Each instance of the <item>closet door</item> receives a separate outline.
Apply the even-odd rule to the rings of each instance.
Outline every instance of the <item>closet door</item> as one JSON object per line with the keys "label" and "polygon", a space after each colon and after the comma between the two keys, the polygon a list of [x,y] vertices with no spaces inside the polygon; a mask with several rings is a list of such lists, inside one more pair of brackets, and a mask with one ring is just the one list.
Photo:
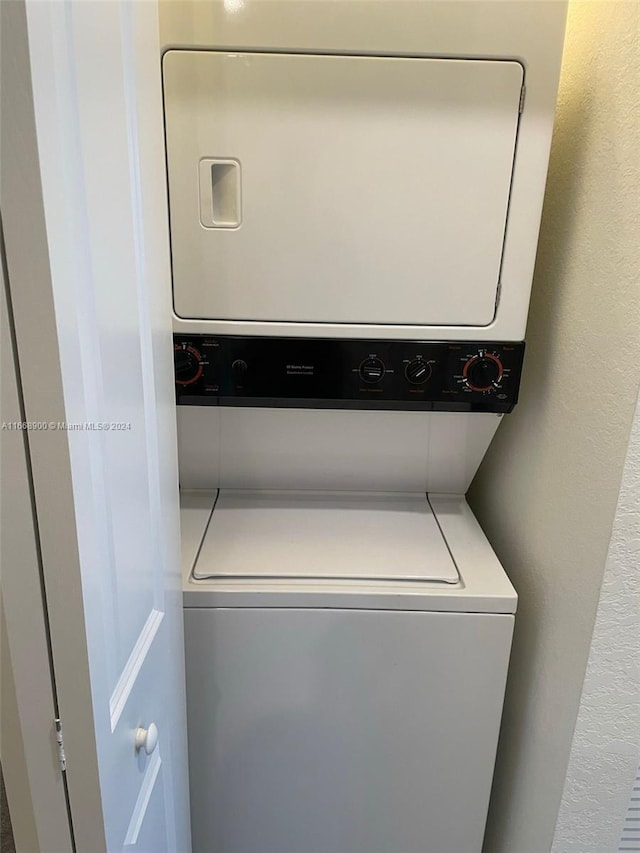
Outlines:
{"label": "closet door", "polygon": [[155,3],[43,3],[15,4],[12,38],[6,40],[14,73],[3,99],[2,209],[13,310],[29,446],[45,596],[64,745],[71,821],[77,850],[185,853],[190,847],[183,642],[179,562],[179,528],[168,243],[157,16]]}

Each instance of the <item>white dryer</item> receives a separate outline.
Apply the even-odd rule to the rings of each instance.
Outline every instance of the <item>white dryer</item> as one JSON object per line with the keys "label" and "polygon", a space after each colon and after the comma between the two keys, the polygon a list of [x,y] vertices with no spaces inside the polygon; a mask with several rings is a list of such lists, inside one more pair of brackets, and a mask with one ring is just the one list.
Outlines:
{"label": "white dryer", "polygon": [[481,853],[517,597],[463,498],[500,422],[518,401],[526,321],[562,51],[566,3],[308,0],[184,0],[159,4],[172,256],[174,341],[182,518],[192,828],[195,853]]}
{"label": "white dryer", "polygon": [[184,588],[193,850],[257,853],[454,853],[481,851],[516,607],[516,595],[463,498],[406,494],[221,491],[182,493]]}

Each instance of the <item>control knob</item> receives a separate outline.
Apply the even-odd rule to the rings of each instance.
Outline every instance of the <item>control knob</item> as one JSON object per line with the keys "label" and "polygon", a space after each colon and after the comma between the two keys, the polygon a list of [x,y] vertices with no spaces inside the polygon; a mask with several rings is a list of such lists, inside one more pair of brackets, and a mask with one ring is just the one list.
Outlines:
{"label": "control knob", "polygon": [[199,353],[191,347],[186,348],[176,345],[174,349],[174,357],[175,379],[176,383],[182,385],[187,385],[196,381],[201,375],[203,370]]}
{"label": "control knob", "polygon": [[231,369],[236,382],[241,382],[247,372],[248,368],[247,362],[242,359],[237,359],[232,362]]}
{"label": "control knob", "polygon": [[385,365],[379,358],[371,357],[363,361],[359,369],[359,374],[362,380],[370,384],[374,384],[378,382],[383,378],[385,371]]}
{"label": "control knob", "polygon": [[412,384],[417,385],[425,383],[431,377],[432,369],[430,364],[420,359],[414,359],[408,363],[405,369],[405,375],[408,381]]}
{"label": "control knob", "polygon": [[481,392],[487,392],[493,390],[501,380],[503,372],[503,367],[501,362],[497,356],[489,353],[481,353],[468,360],[463,369],[463,375],[469,388],[474,391]]}

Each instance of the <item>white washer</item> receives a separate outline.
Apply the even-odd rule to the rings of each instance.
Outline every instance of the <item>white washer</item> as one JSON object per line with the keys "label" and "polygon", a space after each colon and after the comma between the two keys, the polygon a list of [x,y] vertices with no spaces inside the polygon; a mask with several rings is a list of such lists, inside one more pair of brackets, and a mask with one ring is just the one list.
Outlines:
{"label": "white washer", "polygon": [[463,498],[406,493],[331,493],[224,490],[182,492],[183,558],[193,850],[280,853],[468,853],[481,850],[493,770],[517,596]]}

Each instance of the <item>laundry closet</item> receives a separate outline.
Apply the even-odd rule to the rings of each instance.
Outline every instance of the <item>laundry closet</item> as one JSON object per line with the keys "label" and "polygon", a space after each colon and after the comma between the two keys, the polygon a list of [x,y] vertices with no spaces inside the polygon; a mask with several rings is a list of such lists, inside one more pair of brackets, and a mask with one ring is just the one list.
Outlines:
{"label": "laundry closet", "polygon": [[174,352],[180,474],[193,850],[215,853],[472,853],[481,851],[518,597],[463,497],[498,427],[517,402],[525,348],[524,335],[554,112],[564,21],[558,6],[533,18],[527,4],[416,2],[161,3],[162,70],[172,264]]}

